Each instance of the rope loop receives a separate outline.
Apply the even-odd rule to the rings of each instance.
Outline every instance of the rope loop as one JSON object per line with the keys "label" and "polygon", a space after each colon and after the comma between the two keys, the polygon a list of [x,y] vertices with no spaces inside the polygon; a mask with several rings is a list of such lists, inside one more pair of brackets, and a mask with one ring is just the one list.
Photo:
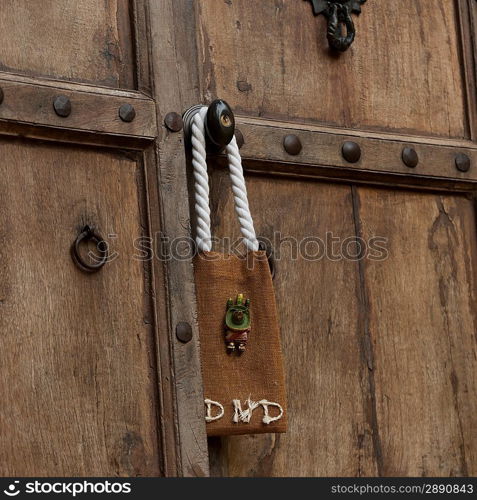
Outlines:
{"label": "rope loop", "polygon": [[[195,209],[197,222],[196,233],[196,241],[199,251],[203,252],[212,251],[212,244],[209,199],[209,179],[207,171],[206,152],[205,123],[208,107],[202,107],[192,118],[191,132],[192,160],[195,184]],[[226,150],[228,161],[236,214],[237,214],[244,243],[249,251],[259,251],[259,243],[257,239],[249,206],[240,152],[234,135]]]}

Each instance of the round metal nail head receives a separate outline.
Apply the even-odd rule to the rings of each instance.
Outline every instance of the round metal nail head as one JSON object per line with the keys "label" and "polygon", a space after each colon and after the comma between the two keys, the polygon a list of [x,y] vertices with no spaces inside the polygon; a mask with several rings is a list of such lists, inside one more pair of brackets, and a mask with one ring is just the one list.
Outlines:
{"label": "round metal nail head", "polygon": [[181,322],[177,324],[176,329],[176,336],[179,341],[183,343],[187,343],[191,341],[193,336],[192,329],[190,324],[185,322]]}
{"label": "round metal nail head", "polygon": [[119,111],[119,116],[122,121],[127,122],[132,122],[134,119],[136,115],[135,109],[132,105],[127,103],[120,106]]}
{"label": "round metal nail head", "polygon": [[71,102],[69,98],[63,95],[60,95],[55,97],[53,104],[54,109],[56,114],[61,117],[68,117],[70,114],[72,109]]}
{"label": "round metal nail head", "polygon": [[455,165],[457,169],[461,172],[468,172],[470,168],[471,164],[470,159],[466,154],[460,153],[456,156],[455,161]]}
{"label": "round metal nail head", "polygon": [[414,168],[418,165],[419,161],[419,158],[417,153],[414,149],[409,147],[405,147],[402,152],[402,160],[406,166],[410,168]]}
{"label": "round metal nail head", "polygon": [[295,156],[299,154],[302,150],[302,145],[300,140],[299,137],[293,134],[289,134],[284,137],[283,142],[283,146],[286,152],[291,155]]}
{"label": "round metal nail head", "polygon": [[178,113],[174,112],[169,112],[165,117],[164,121],[165,125],[170,131],[174,132],[178,132],[182,129],[184,124],[182,118]]}
{"label": "round metal nail head", "polygon": [[345,160],[351,163],[355,163],[359,161],[361,157],[361,149],[359,145],[355,142],[351,141],[345,141],[342,147],[342,154]]}

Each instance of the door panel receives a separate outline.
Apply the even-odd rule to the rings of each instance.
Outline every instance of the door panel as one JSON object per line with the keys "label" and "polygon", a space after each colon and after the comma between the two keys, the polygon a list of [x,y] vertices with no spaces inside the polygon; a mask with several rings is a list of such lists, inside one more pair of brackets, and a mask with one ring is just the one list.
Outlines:
{"label": "door panel", "polygon": [[[247,0],[232,0],[224,2],[198,1],[198,57],[203,98],[208,102],[217,96],[227,100],[238,113],[237,123],[244,139],[242,154],[252,212],[258,235],[269,238],[278,230],[283,238],[326,238],[327,231],[347,239],[364,253],[355,258],[292,259],[288,251],[272,237],[272,252],[282,254],[276,265],[275,289],[280,313],[288,387],[290,431],[284,436],[237,437],[209,440],[212,474],[216,475],[332,476],[393,475],[449,476],[477,473],[475,403],[477,390],[476,295],[475,162],[476,148],[475,47],[472,40],[477,10],[475,3],[465,0],[435,3],[425,0],[367,1],[360,16],[353,16],[358,35],[349,50],[340,54],[329,52],[324,16],[314,18],[310,2],[289,0],[264,1],[251,7]],[[214,165],[213,211],[219,235],[238,234],[222,168],[224,160],[218,157]],[[385,242],[385,258],[368,250],[376,237]],[[346,140],[359,152],[356,160],[347,158],[342,148]],[[286,151],[284,138],[292,134],[300,152]],[[403,149],[414,148],[418,164],[408,164]]]}
{"label": "door panel", "polygon": [[[214,475],[460,475],[477,474],[475,290],[476,227],[475,214],[477,111],[473,28],[477,18],[475,1],[369,0],[355,21],[359,33],[350,50],[338,56],[327,49],[325,18],[313,16],[310,3],[302,0],[224,1],[163,0],[59,1],[3,1],[1,27],[0,178],[0,397],[0,473],[6,475],[208,475],[208,458]],[[133,258],[135,238],[145,236],[163,242],[188,237],[187,162],[183,134],[163,126],[166,115],[220,97],[232,104],[245,140],[242,151],[256,233],[272,240],[277,272],[275,282],[287,373],[290,430],[287,434],[211,440],[207,455],[193,271],[190,262],[179,259],[140,261]],[[72,263],[69,247],[85,223],[96,226],[118,256],[99,273],[85,276]],[[223,157],[211,156],[213,231],[220,236],[238,235]],[[375,237],[385,238],[386,259],[358,245]],[[52,106],[59,94],[71,99],[72,114],[59,117]],[[342,142],[355,141],[362,153],[356,164],[345,159]],[[298,156],[287,153],[282,142],[287,134],[295,134],[303,146]],[[346,243],[347,258],[337,258],[326,232]],[[192,340],[183,344],[174,333],[182,321],[191,324]],[[404,163],[402,149],[414,147],[420,161],[413,169]],[[125,122],[118,111],[123,105],[135,107],[135,119]],[[325,240],[325,257],[312,256],[320,250],[315,236]],[[469,158],[469,170],[455,159],[463,153]],[[292,242],[311,256],[297,256]],[[275,232],[293,241],[275,242]]]}
{"label": "door panel", "polygon": [[[134,258],[134,240],[143,235],[144,215],[140,210],[142,203],[142,167],[136,161],[111,153],[79,148],[8,140],[0,142],[0,211],[1,215],[0,234],[0,349],[1,353],[0,474],[14,476],[59,475],[76,476],[157,475],[160,471],[157,422],[157,397],[151,292],[144,278],[144,263]],[[70,247],[85,224],[93,226],[108,242],[112,259],[96,274],[85,274],[76,267],[71,258]]]}
{"label": "door panel", "polygon": [[2,0],[2,14],[0,18],[0,44],[2,48],[0,62],[0,70],[24,74],[31,76],[39,76],[93,83],[113,87],[134,88],[134,75],[132,63],[132,45],[129,12],[129,2],[125,0],[109,0],[99,2],[95,0]]}
{"label": "door panel", "polygon": [[[353,476],[359,471],[364,475],[376,475],[377,463],[373,451],[373,426],[364,339],[361,333],[362,311],[357,261],[338,258],[331,260],[324,257],[323,249],[309,237],[320,237],[325,243],[328,230],[342,242],[350,238],[353,244],[355,234],[351,188],[346,185],[299,182],[253,177],[248,180],[248,192],[258,234],[274,242],[276,277],[274,282],[279,314],[287,382],[288,412],[291,417],[288,431],[285,435],[241,436],[211,440],[211,466],[213,475],[234,475],[273,476],[292,475],[307,476],[340,474]],[[215,173],[211,198],[220,201],[215,207],[217,227],[213,233],[219,237],[240,236],[233,212],[233,200],[227,176],[223,173]]]}
{"label": "door panel", "polygon": [[355,20],[357,32],[356,41],[348,51],[338,57],[330,55],[326,38],[326,20],[322,17],[314,18],[310,3],[302,0],[267,0],[251,4],[250,0],[238,0],[214,2],[203,0],[200,4],[200,35],[202,50],[204,93],[208,99],[218,95],[242,113],[254,116],[330,124],[343,127],[384,129],[454,137],[464,137],[466,117],[456,2],[435,2],[427,0],[404,0],[397,2],[382,0],[370,0],[362,8],[363,14]]}
{"label": "door panel", "polygon": [[[477,250],[473,202],[464,196],[432,194],[252,176],[248,178],[248,192],[258,234],[274,242],[276,276],[275,283],[287,377],[290,421],[287,435],[241,436],[210,440],[212,474],[240,476],[353,476],[380,475],[403,476],[437,475],[446,476],[476,474],[475,399],[468,396],[477,392],[477,354],[475,332],[475,254]],[[219,200],[214,207],[217,236],[239,235],[233,212],[233,202],[225,172],[214,172],[212,199]],[[314,237],[327,242],[326,232],[338,239],[334,251],[318,258],[316,245],[306,252],[303,243]],[[298,258],[290,249],[290,240],[302,243]]]}
{"label": "door panel", "polygon": [[476,239],[474,205],[467,197],[436,194],[425,194],[364,188],[358,190],[361,235],[365,241],[373,234],[384,234],[388,240],[388,260],[381,262],[363,259],[362,264],[368,299],[369,330],[376,359],[374,371],[378,426],[381,438],[384,475],[406,476],[411,475],[475,475],[477,471],[477,451],[476,397],[477,388],[476,301]]}
{"label": "door panel", "polygon": [[[156,1],[114,0],[95,2],[90,0],[2,1],[0,76],[0,174],[0,232],[2,240],[0,275],[0,343],[3,355],[0,364],[0,395],[4,403],[0,409],[0,475],[92,476],[113,475],[207,475],[206,438],[202,419],[187,423],[187,429],[176,423],[187,415],[199,414],[203,407],[199,374],[197,337],[192,308],[192,270],[187,278],[184,265],[153,259],[152,242],[155,236],[164,233],[176,236],[187,227],[176,218],[178,210],[168,211],[165,194],[182,192],[185,199],[186,184],[176,171],[184,170],[183,145],[177,133],[176,164],[167,159],[158,166],[163,144],[156,143],[163,117],[150,93],[161,87],[149,61],[151,47],[149,7],[161,10],[153,19],[163,21],[167,9]],[[85,275],[74,266],[69,247],[86,224],[97,228],[118,255],[97,274]],[[189,290],[190,303],[179,311],[170,305],[168,288],[179,281]],[[195,336],[184,346],[171,333],[179,321],[190,321]],[[192,368],[176,376],[173,369],[186,359]],[[59,95],[65,104],[59,109],[53,106]],[[137,251],[133,242],[143,238]]]}

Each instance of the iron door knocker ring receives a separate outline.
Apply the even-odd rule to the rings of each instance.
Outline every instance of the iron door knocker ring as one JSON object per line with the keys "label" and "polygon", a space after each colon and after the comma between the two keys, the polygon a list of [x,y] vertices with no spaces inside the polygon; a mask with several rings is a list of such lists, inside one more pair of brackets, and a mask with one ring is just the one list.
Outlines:
{"label": "iron door knocker ring", "polygon": [[[328,16],[328,24],[327,37],[330,47],[340,52],[346,51],[354,41],[356,33],[353,21],[348,6],[344,4],[336,4],[336,3],[330,6],[330,10]],[[346,28],[346,34],[344,34],[344,28]]]}
{"label": "iron door knocker ring", "polygon": [[323,15],[326,17],[328,22],[327,33],[327,37],[330,48],[338,52],[344,52],[351,46],[354,41],[356,34],[354,23],[352,17],[352,13],[359,15],[361,12],[361,6],[367,0],[308,0],[312,3],[314,16]]}
{"label": "iron door knocker ring", "polygon": [[[97,272],[105,265],[108,260],[108,246],[105,240],[90,227],[91,226],[86,225],[78,236],[72,246],[71,251],[73,261],[81,271],[89,273]],[[91,262],[86,262],[81,255],[80,250],[80,246],[82,242],[87,242],[91,241],[96,244],[96,248],[99,255],[90,252],[89,255],[91,259]]]}

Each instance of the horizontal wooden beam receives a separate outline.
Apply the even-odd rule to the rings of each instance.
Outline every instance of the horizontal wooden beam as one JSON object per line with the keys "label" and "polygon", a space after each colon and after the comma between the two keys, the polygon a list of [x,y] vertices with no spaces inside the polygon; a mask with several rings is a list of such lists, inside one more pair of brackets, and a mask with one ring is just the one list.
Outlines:
{"label": "horizontal wooden beam", "polygon": [[[278,175],[288,175],[323,178],[333,178],[355,182],[372,182],[397,185],[464,190],[472,190],[476,188],[477,178],[477,145],[472,141],[420,136],[403,136],[391,134],[307,126],[238,116],[236,122],[246,141],[240,151],[247,171],[266,172]],[[357,163],[348,163],[341,154],[344,141],[353,141],[360,145],[361,157]],[[283,145],[284,136],[294,133],[299,139],[303,148],[298,155],[291,155],[286,152]],[[402,152],[405,147],[412,147],[419,156],[419,163],[414,169],[405,165],[402,159]],[[460,153],[467,155],[470,160],[470,169],[466,172],[459,171],[456,167],[456,156]]]}
{"label": "horizontal wooden beam", "polygon": [[[136,149],[142,149],[157,136],[155,103],[152,99],[138,92],[119,90],[50,80],[34,79],[8,73],[0,73],[0,88],[3,93],[3,100],[0,105],[0,134],[68,142]],[[67,97],[71,104],[71,113],[67,117],[58,116],[54,109],[53,102],[58,95]],[[119,115],[119,108],[126,104],[133,105],[136,117],[130,122],[123,121]]]}

